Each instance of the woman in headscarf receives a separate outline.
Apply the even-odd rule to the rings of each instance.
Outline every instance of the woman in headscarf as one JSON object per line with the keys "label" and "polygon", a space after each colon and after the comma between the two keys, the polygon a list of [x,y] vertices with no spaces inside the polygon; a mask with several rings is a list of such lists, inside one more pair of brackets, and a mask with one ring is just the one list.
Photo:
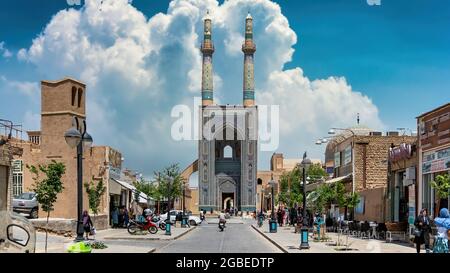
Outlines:
{"label": "woman in headscarf", "polygon": [[91,231],[93,224],[89,215],[87,211],[85,210],[82,215],[82,218],[84,230],[86,234],[86,240],[89,240],[89,235]]}
{"label": "woman in headscarf", "polygon": [[439,217],[434,220],[435,223],[438,228],[437,233],[436,240],[434,244],[433,252],[436,253],[449,253],[449,249],[450,247],[449,243],[448,232],[450,229],[450,216],[449,212],[447,208],[444,208],[440,210],[440,212]]}
{"label": "woman in headscarf", "polygon": [[417,253],[420,253],[420,249],[422,244],[425,244],[425,248],[427,253],[431,250],[429,248],[430,236],[429,236],[431,229],[430,221],[427,211],[428,213],[427,209],[423,209],[420,213],[416,219],[414,224],[416,228],[415,233],[415,238],[414,240],[416,245]]}

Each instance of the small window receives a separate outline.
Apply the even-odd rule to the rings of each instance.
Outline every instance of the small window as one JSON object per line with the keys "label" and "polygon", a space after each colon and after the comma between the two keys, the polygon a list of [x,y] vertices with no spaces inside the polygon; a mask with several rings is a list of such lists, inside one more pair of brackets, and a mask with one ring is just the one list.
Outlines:
{"label": "small window", "polygon": [[81,107],[81,103],[83,92],[84,91],[80,88],[79,90],[78,88],[78,108]]}
{"label": "small window", "polygon": [[232,158],[233,156],[233,148],[232,150],[231,146],[227,145],[224,149],[223,153],[223,157],[226,158]]}
{"label": "small window", "polygon": [[76,94],[77,90],[76,87],[72,87],[72,106],[75,106],[75,102]]}

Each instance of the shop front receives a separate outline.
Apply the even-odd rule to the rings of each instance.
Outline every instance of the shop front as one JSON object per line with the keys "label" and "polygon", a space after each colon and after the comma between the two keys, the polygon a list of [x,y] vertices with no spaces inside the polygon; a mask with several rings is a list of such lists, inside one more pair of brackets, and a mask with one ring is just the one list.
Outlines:
{"label": "shop front", "polygon": [[416,188],[417,166],[418,161],[416,145],[404,143],[396,147],[391,147],[389,159],[389,168],[388,201],[387,219],[392,222],[413,223],[416,215]]}
{"label": "shop front", "polygon": [[433,181],[440,175],[448,175],[450,172],[450,102],[442,106],[422,115],[417,118],[419,135],[419,169],[420,173],[419,176],[420,180],[418,184],[419,188],[419,200],[418,205],[422,209],[427,209],[432,217],[436,216],[441,207],[449,207],[448,200],[448,196],[443,197],[439,197],[432,185]]}
{"label": "shop front", "polygon": [[427,209],[431,212],[433,216],[437,215],[438,211],[442,208],[449,208],[448,196],[440,199],[431,185],[433,181],[435,181],[436,177],[440,175],[450,174],[450,147],[434,151],[430,151],[423,153],[422,174],[423,172],[422,181],[422,207]]}

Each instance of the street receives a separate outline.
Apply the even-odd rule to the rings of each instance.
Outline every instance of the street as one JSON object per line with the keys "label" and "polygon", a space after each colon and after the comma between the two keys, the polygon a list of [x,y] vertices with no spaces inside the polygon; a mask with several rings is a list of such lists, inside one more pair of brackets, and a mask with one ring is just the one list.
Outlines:
{"label": "street", "polygon": [[[281,251],[251,227],[253,220],[239,220],[239,223],[228,223],[224,231],[220,233],[216,223],[203,223],[185,235],[175,240],[151,240],[121,239],[112,239],[111,236],[120,232],[126,234],[125,230],[110,230],[100,231],[96,239],[104,243],[108,246],[108,251],[121,253],[130,252],[136,253],[141,252],[146,253],[152,251],[156,253],[280,253]],[[48,252],[58,253],[65,252],[65,249],[74,239],[53,235],[49,235],[48,240]],[[38,232],[36,251],[41,253],[44,252],[45,233]],[[176,233],[183,230],[180,228],[176,228]],[[158,236],[163,235],[163,231],[159,231]]]}
{"label": "street", "polygon": [[185,236],[166,245],[156,250],[155,253],[280,253],[281,251],[259,234],[252,229],[251,224],[254,221],[248,220],[241,224],[227,224],[224,232],[220,232],[216,224],[207,224],[205,223],[197,227],[196,229]]}

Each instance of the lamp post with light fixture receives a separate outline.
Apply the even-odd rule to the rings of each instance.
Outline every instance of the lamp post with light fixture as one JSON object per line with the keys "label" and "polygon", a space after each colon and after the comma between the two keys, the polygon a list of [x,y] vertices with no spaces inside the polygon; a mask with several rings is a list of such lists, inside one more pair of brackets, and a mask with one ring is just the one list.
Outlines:
{"label": "lamp post with light fixture", "polygon": [[271,179],[268,184],[271,186],[271,218],[269,221],[269,232],[272,233],[276,233],[277,231],[277,222],[275,218],[275,211],[274,198],[275,200],[274,187],[276,186],[276,182],[273,179],[273,174],[271,174]]}
{"label": "lamp post with light fixture", "polygon": [[83,118],[82,123],[78,117],[74,116],[73,118],[72,127],[66,131],[64,135],[66,143],[72,148],[77,147],[77,214],[78,218],[77,223],[77,236],[75,240],[76,242],[83,241],[84,228],[82,221],[82,213],[83,205],[82,198],[83,164],[83,148],[89,149],[92,145],[93,141],[92,137],[87,133],[86,119],[85,121]]}
{"label": "lamp post with light fixture", "polygon": [[308,222],[306,211],[307,213],[306,206],[306,187],[307,173],[309,169],[312,164],[312,162],[308,157],[307,159],[307,154],[305,151],[301,164],[303,175],[303,224],[301,230],[301,242],[300,249],[309,249],[310,247],[308,241],[308,232],[309,220]]}

